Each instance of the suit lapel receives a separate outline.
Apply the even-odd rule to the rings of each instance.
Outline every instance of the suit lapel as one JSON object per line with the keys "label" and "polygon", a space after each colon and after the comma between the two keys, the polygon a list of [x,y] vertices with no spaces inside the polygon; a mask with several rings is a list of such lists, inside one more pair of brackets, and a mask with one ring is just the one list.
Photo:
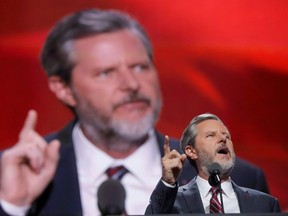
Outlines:
{"label": "suit lapel", "polygon": [[72,139],[72,130],[74,126],[75,122],[73,122],[66,127],[56,135],[52,137],[57,139],[61,142],[60,153],[60,158],[56,172],[53,180],[42,196],[40,198],[36,205],[36,212],[41,213],[38,215],[82,215],[82,208],[81,204],[78,178],[77,171],[75,154]]}
{"label": "suit lapel", "polygon": [[201,199],[199,190],[195,180],[195,178],[194,178],[186,185],[182,187],[181,188],[181,195],[178,197],[177,198],[179,202],[179,204],[183,210],[183,213],[205,213],[203,206],[202,200]]}
{"label": "suit lapel", "polygon": [[55,181],[62,187],[57,189],[62,190],[58,192],[66,193],[65,197],[66,197],[64,206],[63,210],[69,214],[73,214],[75,215],[82,214],[82,209],[80,197],[80,189],[78,179],[78,175],[77,171],[76,162],[75,152],[72,140],[72,132],[75,122],[69,125],[69,126],[59,133],[59,141],[64,144],[61,147],[61,156],[57,174],[55,177]]}
{"label": "suit lapel", "polygon": [[232,181],[232,185],[237,196],[240,210],[241,213],[246,213],[253,212],[253,206],[251,205],[250,196],[249,192],[243,188],[241,188],[238,186],[233,182]]}

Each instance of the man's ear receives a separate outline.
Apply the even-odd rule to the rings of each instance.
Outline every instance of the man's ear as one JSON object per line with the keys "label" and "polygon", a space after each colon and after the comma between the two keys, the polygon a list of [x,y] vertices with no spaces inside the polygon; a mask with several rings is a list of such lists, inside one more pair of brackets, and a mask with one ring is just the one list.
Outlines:
{"label": "man's ear", "polygon": [[48,82],[50,90],[51,90],[60,101],[69,106],[73,107],[76,105],[76,101],[74,97],[71,89],[69,85],[62,80],[59,76],[52,76],[48,78]]}
{"label": "man's ear", "polygon": [[187,145],[185,148],[185,152],[187,156],[193,160],[199,159],[198,158],[198,156],[196,151],[195,148],[194,149],[191,145]]}

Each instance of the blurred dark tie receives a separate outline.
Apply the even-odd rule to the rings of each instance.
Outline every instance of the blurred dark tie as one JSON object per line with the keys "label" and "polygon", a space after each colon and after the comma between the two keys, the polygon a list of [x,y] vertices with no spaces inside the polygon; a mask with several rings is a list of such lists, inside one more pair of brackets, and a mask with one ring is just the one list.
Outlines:
{"label": "blurred dark tie", "polygon": [[217,197],[218,193],[220,192],[220,188],[212,187],[210,190],[212,194],[212,196],[210,200],[210,212],[211,214],[218,213],[223,213],[223,211],[222,206]]}
{"label": "blurred dark tie", "polygon": [[128,173],[128,170],[123,166],[117,166],[115,167],[111,167],[106,170],[106,173],[109,179],[110,178],[116,180],[121,180],[123,176],[127,173]]}

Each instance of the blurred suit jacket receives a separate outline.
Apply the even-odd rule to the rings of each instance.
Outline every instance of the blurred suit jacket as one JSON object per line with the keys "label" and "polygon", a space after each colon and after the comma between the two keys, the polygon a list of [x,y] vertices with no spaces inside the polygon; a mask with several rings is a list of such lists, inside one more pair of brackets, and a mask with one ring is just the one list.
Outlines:
{"label": "blurred suit jacket", "polygon": [[[56,133],[50,135],[46,137],[47,142],[57,138],[61,143],[59,163],[54,177],[46,189],[42,194],[33,204],[29,212],[29,215],[46,215],[44,216],[53,215],[82,215],[82,209],[80,197],[79,184],[77,174],[76,161],[72,138],[72,130],[76,122],[76,120],[67,125],[64,129]],[[236,162],[235,168],[231,178],[238,184],[242,186],[249,187],[268,192],[268,188],[263,171],[251,164],[238,158]],[[188,161],[184,166],[180,179],[180,184],[185,184],[191,180],[196,175],[196,171],[192,168]],[[164,136],[157,132],[157,138],[159,146],[159,151],[163,157],[163,150]],[[170,140],[171,149],[175,149],[181,152],[179,144],[179,141],[171,139]],[[0,205],[0,215],[7,215],[2,209]]]}

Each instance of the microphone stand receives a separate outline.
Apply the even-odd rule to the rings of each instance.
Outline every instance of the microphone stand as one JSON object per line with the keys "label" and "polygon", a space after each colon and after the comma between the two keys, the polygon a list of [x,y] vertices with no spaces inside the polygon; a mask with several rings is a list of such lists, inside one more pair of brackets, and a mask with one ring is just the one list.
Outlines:
{"label": "microphone stand", "polygon": [[220,193],[220,200],[222,209],[222,213],[225,213],[224,209],[223,198],[222,194],[221,181],[219,185]]}

